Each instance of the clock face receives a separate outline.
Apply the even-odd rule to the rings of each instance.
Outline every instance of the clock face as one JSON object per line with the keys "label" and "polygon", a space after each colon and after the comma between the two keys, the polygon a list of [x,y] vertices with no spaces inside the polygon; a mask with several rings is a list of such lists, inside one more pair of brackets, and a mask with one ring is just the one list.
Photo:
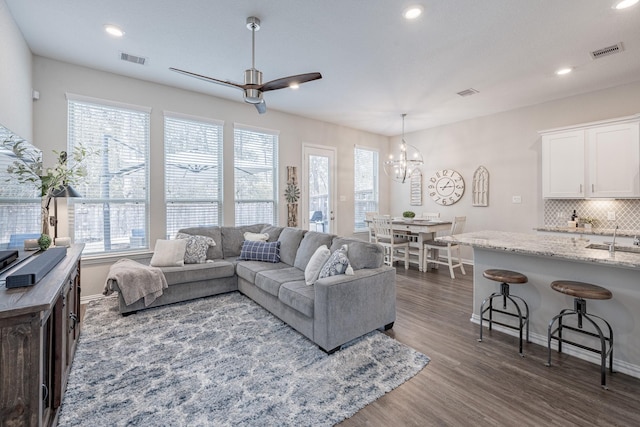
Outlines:
{"label": "clock face", "polygon": [[456,171],[448,169],[446,169],[435,172],[433,176],[429,178],[428,189],[429,194],[434,201],[441,205],[451,205],[459,201],[464,193],[465,185],[462,176]]}

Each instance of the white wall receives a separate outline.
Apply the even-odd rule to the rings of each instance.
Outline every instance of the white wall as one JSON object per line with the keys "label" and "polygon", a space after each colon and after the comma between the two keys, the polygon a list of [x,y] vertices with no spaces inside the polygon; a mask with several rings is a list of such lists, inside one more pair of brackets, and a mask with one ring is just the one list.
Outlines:
{"label": "white wall", "polygon": [[[462,215],[467,215],[466,232],[487,229],[531,233],[533,228],[543,224],[543,202],[541,192],[541,140],[537,131],[563,126],[629,115],[640,112],[640,82],[608,89],[448,125],[406,134],[405,140],[419,149],[424,157],[423,176],[423,206],[410,206],[408,186],[394,183],[391,187],[390,203],[392,215],[399,215],[403,210],[424,211],[439,211],[444,218]],[[425,190],[426,183],[433,172],[446,168],[456,169],[463,176],[466,186],[465,194],[457,204],[444,207],[438,205],[429,198]],[[473,174],[479,165],[486,166],[490,175],[489,207],[473,207],[471,193]],[[522,204],[512,204],[512,196],[521,196]],[[392,146],[398,144],[399,138],[392,138]],[[470,252],[466,252],[464,257],[470,257]]]}
{"label": "white wall", "polygon": [[[253,107],[242,102],[235,102],[91,69],[36,56],[34,60],[34,86],[41,94],[40,100],[34,105],[34,144],[43,150],[46,164],[54,161],[52,150],[66,150],[67,132],[67,104],[65,92],[143,106],[151,107],[151,189],[151,208],[150,242],[165,236],[165,223],[163,183],[163,111],[169,111],[224,120],[224,224],[233,226],[233,122],[276,130],[280,130],[280,174],[279,178],[280,194],[279,216],[281,225],[286,225],[286,206],[283,195],[286,182],[286,166],[297,166],[300,176],[302,160],[301,143],[325,145],[337,148],[337,193],[347,198],[337,206],[337,228],[334,232],[340,235],[351,235],[354,229],[353,176],[353,158],[354,144],[378,149],[383,156],[390,140],[386,137],[271,110],[260,116]],[[84,296],[101,293],[109,264],[95,264],[83,263],[82,278]],[[388,206],[388,183],[382,182],[380,187],[382,207]],[[68,235],[67,222],[59,224],[59,235]]]}
{"label": "white wall", "polygon": [[13,19],[4,0],[0,0],[0,124],[27,140],[32,142],[32,98],[31,94],[32,70],[32,54]]}

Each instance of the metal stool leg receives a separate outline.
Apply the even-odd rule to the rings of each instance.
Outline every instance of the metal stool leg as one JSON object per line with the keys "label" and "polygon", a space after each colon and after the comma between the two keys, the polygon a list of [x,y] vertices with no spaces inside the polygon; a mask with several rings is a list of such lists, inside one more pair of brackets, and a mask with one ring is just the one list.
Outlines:
{"label": "metal stool leg", "polygon": [[[601,317],[596,315],[589,315],[586,311],[586,302],[582,299],[575,298],[574,310],[568,309],[564,309],[550,321],[548,328],[548,337],[547,341],[548,347],[548,357],[546,366],[551,367],[551,339],[558,339],[558,352],[561,353],[561,346],[563,342],[600,354],[601,386],[606,390],[606,360],[609,356],[609,368],[611,373],[613,373],[613,332],[609,323]],[[570,329],[576,332],[592,336],[598,338],[600,342],[599,349],[572,342],[562,338],[562,321],[563,317],[568,315],[574,315],[578,316],[578,327],[564,326],[564,328]],[[583,319],[590,323],[597,333],[582,330]],[[605,324],[609,332],[608,338],[603,332],[602,329],[592,317],[599,319]],[[552,330],[554,323],[558,320],[558,328]],[[607,340],[610,344],[607,350]],[[557,333],[557,336],[553,335]]]}
{"label": "metal stool leg", "polygon": [[[497,323],[511,329],[517,329],[519,332],[519,354],[524,357],[523,348],[523,331],[526,327],[526,341],[529,342],[529,308],[527,303],[521,297],[515,296],[511,296],[509,290],[509,284],[505,283],[501,283],[500,288],[500,292],[494,292],[482,302],[480,309],[480,337],[477,341],[482,342],[483,336],[483,321],[486,320],[489,322],[489,329],[491,332],[493,323]],[[493,312],[495,311],[509,316],[518,317],[518,327],[499,322],[493,320]],[[503,307],[502,311],[493,307],[493,298],[502,298]],[[510,301],[515,307],[517,314],[504,311],[507,307],[507,301]],[[525,313],[523,316],[522,310],[516,299],[524,303]],[[489,312],[487,320],[484,316],[487,311]],[[488,304],[488,307],[484,307]]]}

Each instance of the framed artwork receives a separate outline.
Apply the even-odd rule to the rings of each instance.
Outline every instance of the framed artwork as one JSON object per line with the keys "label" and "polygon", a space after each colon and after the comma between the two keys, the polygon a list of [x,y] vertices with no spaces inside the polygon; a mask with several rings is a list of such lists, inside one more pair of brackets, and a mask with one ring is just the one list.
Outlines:
{"label": "framed artwork", "polygon": [[472,187],[473,196],[472,205],[475,206],[484,207],[488,206],[489,186],[489,173],[487,169],[483,166],[479,166],[475,172],[473,178],[473,189]]}
{"label": "framed artwork", "polygon": [[419,169],[415,169],[412,173],[410,177],[410,205],[415,206],[422,206],[422,174]]}

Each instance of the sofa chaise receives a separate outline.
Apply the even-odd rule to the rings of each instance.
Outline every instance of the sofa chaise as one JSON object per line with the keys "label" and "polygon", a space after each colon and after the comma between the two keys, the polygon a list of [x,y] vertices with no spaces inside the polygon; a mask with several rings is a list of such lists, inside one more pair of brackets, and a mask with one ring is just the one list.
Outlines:
{"label": "sofa chaise", "polygon": [[[147,307],[142,299],[127,306],[119,293],[120,312],[125,315],[147,308],[234,291],[239,291],[285,322],[329,353],[336,351],[344,344],[375,329],[393,327],[396,314],[396,288],[395,269],[384,264],[383,248],[379,245],[351,238],[343,238],[330,234],[265,224],[230,227],[215,226],[186,228],[178,232],[190,235],[211,237],[216,244],[207,249],[207,263],[187,264],[181,267],[161,267],[168,285],[161,296]],[[353,269],[353,275],[340,274],[322,278],[309,285],[305,282],[305,268],[318,248],[324,244],[333,252],[347,245],[348,262]],[[279,242],[280,263],[238,259],[243,248],[245,232],[268,234],[268,242]]]}

